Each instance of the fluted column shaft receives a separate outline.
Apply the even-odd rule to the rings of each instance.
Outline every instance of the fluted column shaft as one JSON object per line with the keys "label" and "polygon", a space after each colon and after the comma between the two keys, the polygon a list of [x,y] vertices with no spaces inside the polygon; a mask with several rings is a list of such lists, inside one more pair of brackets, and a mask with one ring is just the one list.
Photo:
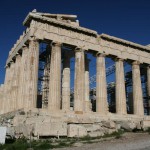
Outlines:
{"label": "fluted column shaft", "polygon": [[29,53],[30,55],[29,51],[30,52],[28,47],[25,45],[24,45],[22,49],[23,50],[22,53],[22,65],[21,69],[22,75],[22,85],[25,85],[23,86],[22,86],[20,91],[22,94],[21,101],[22,99],[22,106],[23,108],[27,108],[31,107],[29,105],[30,100],[29,102],[29,81],[30,67],[29,56],[30,58]]}
{"label": "fluted column shaft", "polygon": [[70,56],[69,58],[68,54],[65,53],[65,55],[63,65],[63,71],[62,86],[62,110],[69,111],[70,109]]}
{"label": "fluted column shaft", "polygon": [[21,55],[17,54],[16,59],[16,68],[15,72],[16,72],[15,76],[15,80],[16,84],[15,82],[16,91],[15,89],[16,101],[16,109],[20,109],[21,107],[21,101],[20,94],[21,96],[20,91],[20,89],[22,85],[20,85],[20,76],[22,72],[21,72],[20,68],[22,67],[21,60]]}
{"label": "fluted column shaft", "polygon": [[8,105],[9,99],[9,87],[10,73],[10,66],[9,65],[7,66],[6,67],[5,79],[4,86],[4,96],[5,94],[4,98],[3,111],[3,113],[6,113],[7,112],[7,108],[10,106]]}
{"label": "fluted column shaft", "polygon": [[14,91],[13,87],[14,83],[14,76],[15,70],[14,72],[15,68],[15,64],[13,60],[11,63],[11,67],[10,65],[11,69],[10,75],[11,73],[10,77],[9,84],[9,97],[8,106],[10,106],[10,109],[8,109],[8,113],[9,112],[14,110],[15,103],[14,102]]}
{"label": "fluted column shaft", "polygon": [[133,86],[133,98],[134,110],[134,114],[137,115],[144,115],[144,111],[143,100],[142,87],[141,83],[140,68],[140,63],[136,61],[132,63],[132,70]]}
{"label": "fluted column shaft", "polygon": [[126,104],[126,100],[125,85],[125,81],[124,72],[124,68],[123,59],[118,59],[120,58],[116,59],[116,113],[119,114],[127,114]]}
{"label": "fluted column shaft", "polygon": [[33,37],[32,37],[29,42],[29,46],[28,59],[28,79],[29,77],[28,84],[28,93],[29,95],[27,99],[28,106],[26,107],[31,108],[36,108],[37,102],[37,94],[38,86],[37,88],[38,84],[38,73],[39,57],[39,44],[38,40]]}
{"label": "fluted column shaft", "polygon": [[98,112],[103,115],[106,115],[108,113],[108,109],[107,94],[107,90],[106,77],[105,62],[105,55],[103,54],[97,54],[97,60],[96,64],[97,62],[96,70],[97,68],[96,77],[96,112]]}
{"label": "fluted column shaft", "polygon": [[48,109],[51,111],[60,110],[61,96],[61,44],[57,42],[53,43],[52,42],[51,57],[50,70],[49,87],[49,92],[48,105]]}
{"label": "fluted column shaft", "polygon": [[89,77],[89,65],[90,59],[87,58],[87,53],[85,56],[85,102],[84,100],[85,104],[84,107],[86,108],[84,108],[86,112],[92,111],[91,110],[92,106],[91,107],[90,97],[89,96],[90,92]]}
{"label": "fluted column shaft", "polygon": [[84,50],[80,49],[76,49],[75,54],[75,74],[74,89],[74,111],[77,113],[83,113],[84,109],[85,93],[85,65]]}

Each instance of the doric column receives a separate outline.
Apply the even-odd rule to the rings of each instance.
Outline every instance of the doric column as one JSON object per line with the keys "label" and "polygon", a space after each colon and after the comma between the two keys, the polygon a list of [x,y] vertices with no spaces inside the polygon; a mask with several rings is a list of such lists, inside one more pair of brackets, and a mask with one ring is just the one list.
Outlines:
{"label": "doric column", "polygon": [[97,68],[96,77],[96,112],[101,113],[99,114],[106,115],[108,113],[108,109],[107,94],[107,90],[106,77],[105,62],[105,55],[103,54],[97,54],[97,65],[96,70]]}
{"label": "doric column", "polygon": [[133,100],[134,108],[133,106],[134,112],[134,114],[137,115],[144,115],[144,109],[143,102],[142,87],[141,83],[140,68],[140,63],[136,61],[135,60],[132,64],[132,76],[133,80],[132,78],[133,82]]}
{"label": "doric column", "polygon": [[30,102],[29,99],[29,89],[28,91],[29,85],[29,81],[30,67],[29,56],[30,58],[29,53],[30,55],[29,51],[30,52],[28,47],[25,45],[22,47],[22,53],[21,68],[21,73],[22,73],[21,77],[22,77],[21,81],[23,86],[22,85],[20,91],[21,95],[21,100],[22,108],[28,108],[30,107],[28,103]]}
{"label": "doric column", "polygon": [[62,85],[62,110],[69,111],[70,109],[70,58],[69,54],[65,53],[63,64],[63,70]]}
{"label": "doric column", "polygon": [[8,106],[11,108],[7,110],[9,111],[7,112],[13,111],[15,106],[14,99],[14,91],[13,87],[14,83],[14,74],[15,70],[14,72],[15,66],[15,65],[14,61],[11,61],[11,67],[10,65],[11,70],[10,74],[9,87],[9,97]]}
{"label": "doric column", "polygon": [[61,44],[57,42],[53,42],[52,44],[51,55],[50,72],[49,83],[49,92],[48,105],[48,109],[51,111],[60,110],[61,96]]}
{"label": "doric column", "polygon": [[124,64],[123,59],[118,58],[114,61],[116,61],[116,113],[119,114],[127,114],[126,103],[126,97],[125,88],[125,84],[124,69]]}
{"label": "doric column", "polygon": [[3,113],[6,113],[7,112],[8,104],[9,100],[8,102],[9,98],[9,87],[10,73],[10,67],[8,64],[6,67],[5,79],[4,86],[4,100],[3,109]]}
{"label": "doric column", "polygon": [[6,74],[7,72],[7,76],[5,78],[5,83],[7,83],[6,86],[5,93],[6,91],[5,96],[6,96],[5,99],[5,113],[10,112],[12,107],[10,104],[12,104],[11,98],[12,100],[11,93],[11,83],[12,79],[13,69],[14,62],[15,61],[11,60],[9,66],[9,70],[8,68]]}
{"label": "doric column", "polygon": [[17,52],[15,66],[14,71],[15,69],[14,76],[14,88],[13,86],[14,90],[14,104],[15,104],[14,108],[15,110],[20,109],[20,104],[19,106],[20,102],[20,92],[19,94],[20,89],[19,85],[20,81],[20,77],[21,71],[20,73],[21,62],[20,64],[21,60],[21,55],[18,53]]}
{"label": "doric column", "polygon": [[32,37],[29,42],[29,46],[28,59],[28,76],[27,74],[28,78],[28,92],[29,96],[26,99],[26,100],[28,104],[27,108],[36,108],[37,102],[37,94],[38,86],[37,88],[38,84],[38,73],[39,57],[39,43],[37,39],[34,38],[36,37]]}
{"label": "doric column", "polygon": [[[149,107],[150,105],[150,64],[147,68],[147,89],[148,101]],[[149,108],[149,112],[150,114],[150,110]]]}
{"label": "doric column", "polygon": [[85,56],[85,101],[83,102],[85,102],[84,106],[85,112],[87,112],[91,111],[92,105],[91,107],[90,97],[89,96],[90,92],[89,77],[89,65],[90,59],[87,58],[87,53]]}
{"label": "doric column", "polygon": [[82,114],[84,110],[85,93],[85,65],[84,50],[77,48],[76,47],[75,54],[75,74],[74,89],[74,110],[75,112],[80,114],[80,113]]}

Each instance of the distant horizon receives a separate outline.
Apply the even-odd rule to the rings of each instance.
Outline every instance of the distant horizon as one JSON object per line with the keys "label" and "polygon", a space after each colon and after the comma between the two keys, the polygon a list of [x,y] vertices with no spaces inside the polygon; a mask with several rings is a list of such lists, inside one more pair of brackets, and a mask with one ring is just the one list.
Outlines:
{"label": "distant horizon", "polygon": [[128,0],[121,2],[118,0],[113,0],[115,1],[108,0],[100,2],[96,0],[83,1],[81,2],[78,0],[72,2],[68,1],[60,1],[62,2],[57,1],[49,2],[45,0],[26,0],[22,2],[18,2],[17,0],[12,1],[6,0],[0,2],[1,23],[0,34],[0,42],[1,40],[0,49],[0,84],[4,84],[5,71],[4,67],[10,50],[16,42],[19,37],[23,32],[25,28],[22,24],[24,20],[28,13],[35,9],[39,12],[49,13],[54,14],[72,14],[78,16],[77,20],[79,20],[80,26],[93,30],[97,31],[99,34],[104,33],[129,41],[140,44],[145,46],[150,44],[150,18],[149,20],[150,14],[150,1],[146,0],[144,1],[138,1],[132,0],[132,2]]}

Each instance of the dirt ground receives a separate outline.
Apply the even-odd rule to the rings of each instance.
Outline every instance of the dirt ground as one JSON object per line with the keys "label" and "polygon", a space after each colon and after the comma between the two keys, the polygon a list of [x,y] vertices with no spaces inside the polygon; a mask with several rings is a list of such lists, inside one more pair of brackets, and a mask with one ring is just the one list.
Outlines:
{"label": "dirt ground", "polygon": [[[65,148],[60,149],[63,150],[150,150],[150,134],[146,133],[125,133],[122,137],[118,139],[114,139],[106,140],[100,142],[87,144],[77,143],[79,144],[75,143],[77,144],[73,147]],[[54,149],[57,150],[59,149]]]}

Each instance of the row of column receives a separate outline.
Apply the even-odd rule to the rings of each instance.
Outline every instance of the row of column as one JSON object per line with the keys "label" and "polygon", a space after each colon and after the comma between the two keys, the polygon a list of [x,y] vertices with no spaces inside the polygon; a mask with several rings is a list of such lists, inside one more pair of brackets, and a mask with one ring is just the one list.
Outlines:
{"label": "row of column", "polygon": [[[96,84],[97,82],[96,91],[96,111],[101,113],[102,114],[106,114],[108,113],[107,94],[107,90],[106,92],[107,86],[106,88],[107,83],[106,83],[105,64],[105,55],[101,54],[100,53],[97,57],[97,77]],[[115,60],[116,66],[116,113],[119,114],[127,114],[126,98],[125,89],[125,83],[124,70],[123,59],[118,58]],[[132,64],[132,71],[133,89],[133,103],[134,114],[139,115],[144,115],[144,109],[143,100],[142,89],[140,71],[140,63],[136,61],[135,60]],[[148,73],[148,80],[149,80],[150,77]],[[150,86],[149,81],[148,81],[148,85]],[[149,73],[149,69],[148,67],[148,71]]]}
{"label": "row of column", "polygon": [[[10,64],[6,69],[6,73],[4,91],[5,95],[6,95],[4,107],[6,113],[7,112],[12,111],[23,108],[36,108],[37,96],[38,71],[39,57],[39,42],[33,36],[29,42],[29,46],[24,45],[22,49],[22,54],[17,53],[15,62],[13,59]],[[59,111],[62,106],[62,110],[69,111],[70,109],[70,58],[66,55],[63,63],[63,67],[62,88],[61,85],[61,43],[53,42],[52,44],[50,64],[49,90],[48,105],[48,109],[51,111]],[[81,113],[91,111],[89,96],[89,61],[86,56],[83,49],[77,48],[75,50],[75,68],[74,91],[74,111],[77,113]],[[105,65],[105,55],[98,53],[97,56],[97,60],[96,87],[96,111],[100,113],[105,115],[108,113],[107,92],[106,74]],[[127,114],[126,106],[125,83],[124,74],[123,59],[117,58],[116,61],[116,114]],[[135,61],[132,63],[133,89],[134,114],[139,115],[143,115],[144,113],[143,101],[139,62]],[[150,68],[148,67],[147,75],[148,77],[148,93],[150,96]]]}
{"label": "row of column", "polygon": [[[62,87],[61,84],[61,43],[54,43],[52,44],[51,55],[50,69],[49,86],[49,90],[48,109],[51,111],[59,111],[61,107],[63,111],[70,111],[70,59],[69,52],[64,55],[63,63],[62,82]],[[82,113],[84,112],[91,111],[91,107],[89,97],[89,61],[85,55],[83,50],[81,49],[76,48],[75,51],[75,73],[74,92],[74,111],[77,113]],[[62,94],[61,91],[61,87],[62,89]],[[85,66],[86,63],[86,68]]]}
{"label": "row of column", "polygon": [[[90,110],[89,91],[89,72],[87,68],[89,62],[85,58],[84,50],[76,48],[75,53],[75,71],[74,94],[74,111],[77,113],[82,113]],[[50,71],[49,96],[49,110],[60,110],[61,94],[61,43],[54,43],[52,50]],[[106,115],[108,113],[107,92],[106,72],[105,67],[105,55],[98,53],[97,56],[97,60],[96,89],[96,112]],[[125,83],[123,59],[118,58],[115,60],[116,64],[116,114],[127,114],[126,99],[125,87]],[[143,100],[141,80],[140,73],[140,63],[135,60],[132,64],[133,87],[134,114],[139,115],[144,115],[144,111]],[[62,85],[62,109],[66,111],[70,109],[70,62],[68,61],[68,57],[65,57],[63,72]],[[150,87],[150,75],[149,66],[148,69],[148,84]]]}
{"label": "row of column", "polygon": [[32,37],[29,42],[29,44],[28,46],[24,45],[22,48],[22,52],[16,54],[15,58],[6,66],[6,71],[4,89],[4,93],[5,97],[3,100],[4,104],[2,109],[4,110],[3,112],[5,113],[17,110],[23,108],[36,108],[37,95],[37,91],[38,71],[38,67],[39,59],[38,61],[39,55],[39,42],[33,37]]}

